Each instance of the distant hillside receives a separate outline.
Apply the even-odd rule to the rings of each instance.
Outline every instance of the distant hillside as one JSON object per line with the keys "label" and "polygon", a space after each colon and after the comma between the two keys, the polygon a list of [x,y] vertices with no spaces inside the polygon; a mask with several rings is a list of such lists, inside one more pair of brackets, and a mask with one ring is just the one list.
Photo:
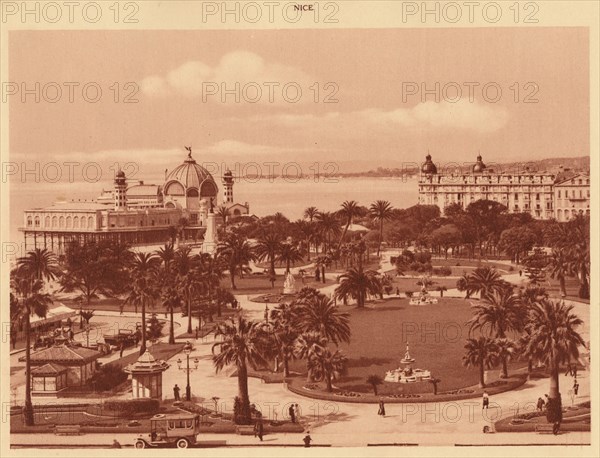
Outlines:
{"label": "distant hillside", "polygon": [[[574,171],[589,171],[590,167],[590,160],[589,156],[575,157],[552,158],[523,162],[525,161],[502,163],[497,163],[485,162],[489,167],[496,171],[503,171],[507,172],[512,171],[523,171],[527,170],[534,171],[545,171],[553,173],[558,173],[562,165],[563,170],[570,169]],[[379,167],[376,169],[358,172],[349,172],[345,173],[341,172],[337,175],[348,177],[392,177],[413,176],[418,174],[418,170],[408,170],[399,168]]]}

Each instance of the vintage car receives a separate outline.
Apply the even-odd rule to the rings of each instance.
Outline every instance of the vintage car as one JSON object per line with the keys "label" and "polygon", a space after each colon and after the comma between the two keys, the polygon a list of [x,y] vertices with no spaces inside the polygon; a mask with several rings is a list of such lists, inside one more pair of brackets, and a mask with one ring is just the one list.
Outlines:
{"label": "vintage car", "polygon": [[196,437],[199,433],[200,423],[200,419],[197,414],[187,413],[179,413],[175,414],[157,414],[150,419],[151,426],[149,436],[144,436],[140,435],[136,440],[134,446],[139,449],[150,447],[170,447],[185,448],[196,443]]}

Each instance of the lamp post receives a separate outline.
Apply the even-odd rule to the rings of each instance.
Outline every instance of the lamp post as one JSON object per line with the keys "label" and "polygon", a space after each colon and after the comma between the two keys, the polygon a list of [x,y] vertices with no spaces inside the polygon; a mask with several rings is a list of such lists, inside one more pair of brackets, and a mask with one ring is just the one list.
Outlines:
{"label": "lamp post", "polygon": [[198,358],[194,358],[194,366],[192,369],[190,366],[190,354],[192,350],[192,346],[189,341],[183,346],[183,351],[186,355],[186,367],[182,367],[182,362],[180,358],[176,361],[180,370],[185,371],[187,375],[186,396],[186,401],[191,401],[190,371],[191,372],[198,369],[199,362]]}

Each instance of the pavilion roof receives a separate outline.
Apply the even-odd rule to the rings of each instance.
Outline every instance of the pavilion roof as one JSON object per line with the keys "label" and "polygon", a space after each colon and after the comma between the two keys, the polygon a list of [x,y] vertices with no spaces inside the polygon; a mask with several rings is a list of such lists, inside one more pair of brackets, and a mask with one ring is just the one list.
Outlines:
{"label": "pavilion roof", "polygon": [[55,363],[67,365],[81,365],[94,360],[101,356],[100,352],[88,348],[65,345],[56,345],[31,354],[31,363],[36,364]]}
{"label": "pavilion roof", "polygon": [[57,375],[67,371],[67,367],[54,363],[48,363],[41,366],[33,368],[31,372],[34,375]]}

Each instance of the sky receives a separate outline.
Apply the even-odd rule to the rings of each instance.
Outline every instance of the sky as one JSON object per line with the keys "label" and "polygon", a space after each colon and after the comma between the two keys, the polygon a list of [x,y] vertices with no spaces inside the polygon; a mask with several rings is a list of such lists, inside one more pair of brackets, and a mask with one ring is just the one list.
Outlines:
{"label": "sky", "polygon": [[[207,31],[11,31],[9,37],[9,80],[33,89],[40,82],[40,101],[36,103],[33,96],[10,95],[9,145],[11,160],[38,161],[137,161],[151,175],[176,166],[185,156],[184,145],[191,145],[199,162],[335,162],[341,171],[353,172],[382,166],[395,167],[405,162],[421,162],[429,150],[435,161],[473,161],[479,152],[490,162],[514,161],[589,155],[589,87],[588,34],[585,28],[457,28],[449,29],[402,29]],[[422,85],[433,90],[439,84],[438,94],[421,94]],[[222,85],[234,91],[222,102]],[[97,102],[92,103],[97,86],[103,91]],[[69,102],[68,83],[73,87],[73,102]],[[235,102],[236,82],[240,101]],[[87,84],[86,101],[81,88]]]}

